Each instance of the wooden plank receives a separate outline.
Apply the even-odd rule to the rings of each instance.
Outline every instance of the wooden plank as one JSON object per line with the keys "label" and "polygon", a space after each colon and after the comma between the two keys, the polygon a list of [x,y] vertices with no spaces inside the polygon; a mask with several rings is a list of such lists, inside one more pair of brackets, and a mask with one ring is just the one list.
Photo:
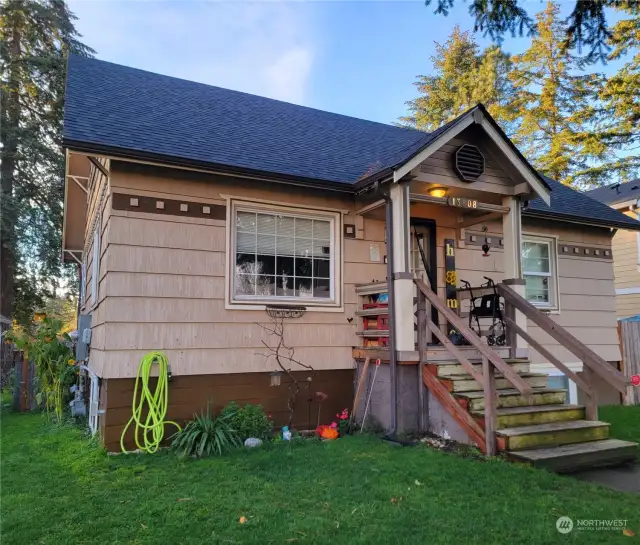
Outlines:
{"label": "wooden plank", "polygon": [[389,331],[387,330],[364,330],[366,331],[362,331],[356,332],[356,335],[362,337],[368,338],[375,337],[388,337],[389,335]]}
{"label": "wooden plank", "polygon": [[365,316],[372,316],[387,315],[388,313],[388,308],[373,308],[371,309],[359,310],[355,312],[355,315],[364,317]]}
{"label": "wooden plank", "polygon": [[450,323],[455,326],[458,331],[485,357],[512,383],[515,388],[525,395],[531,394],[531,387],[514,371],[509,366],[497,353],[485,344],[482,341],[473,330],[450,309],[433,293],[423,281],[415,278],[414,282],[425,295],[432,305],[439,310]]}
{"label": "wooden plank", "polygon": [[425,410],[426,404],[424,387],[424,383],[420,380],[420,376],[425,372],[425,368],[427,344],[427,323],[432,321],[427,318],[427,306],[426,297],[418,290],[417,313],[417,330],[418,350],[420,358],[419,365],[419,375],[418,379],[419,383],[419,431],[423,433],[427,430],[427,424],[425,416]]}
{"label": "wooden plank", "polygon": [[574,354],[598,375],[621,393],[625,394],[628,381],[620,372],[615,369],[593,351],[556,323],[549,317],[519,295],[509,287],[499,283],[498,290],[505,300],[514,306],[549,335]]}
{"label": "wooden plank", "polygon": [[496,433],[497,423],[497,417],[496,413],[497,403],[497,397],[495,379],[493,366],[487,357],[482,357],[483,376],[484,380],[483,385],[485,400],[484,406],[485,420],[485,428],[486,454],[493,457],[497,451]]}
{"label": "wooden plank", "polygon": [[590,397],[592,394],[592,389],[586,382],[570,369],[547,349],[524,330],[509,317],[505,316],[504,320],[507,325],[509,330],[513,331],[519,335],[542,356],[546,358],[549,362],[553,364],[568,377]]}
{"label": "wooden plank", "polygon": [[487,451],[484,432],[469,412],[467,412],[436,378],[425,369],[423,373],[423,379],[425,384],[431,393],[442,403],[445,408],[468,434],[471,440],[475,442],[483,452]]}
{"label": "wooden plank", "polygon": [[356,285],[355,290],[357,295],[362,295],[360,296],[378,294],[387,292],[387,282],[377,282],[366,284]]}
{"label": "wooden plank", "polygon": [[365,382],[371,358],[367,357],[363,365],[360,377],[358,381],[357,388],[355,393],[353,406],[349,418],[349,427],[356,413],[358,405],[359,398],[361,393],[364,382]]}
{"label": "wooden plank", "polygon": [[587,399],[586,406],[586,418],[589,420],[597,420],[598,414],[598,406],[597,397],[595,393],[595,380],[594,382],[595,375],[591,369],[585,366],[583,369],[583,373],[586,379],[586,382],[592,387],[591,392]]}
{"label": "wooden plank", "polygon": [[[620,334],[622,343],[623,365],[623,372],[629,381],[632,375],[640,375],[640,322],[630,322],[620,322]],[[631,405],[636,405],[640,404],[640,387],[636,387],[629,385],[626,392],[625,403]]]}
{"label": "wooden plank", "polygon": [[438,338],[447,349],[460,363],[465,369],[478,383],[482,384],[483,382],[482,372],[481,374],[466,357],[442,332],[430,319],[427,324],[432,333]]}

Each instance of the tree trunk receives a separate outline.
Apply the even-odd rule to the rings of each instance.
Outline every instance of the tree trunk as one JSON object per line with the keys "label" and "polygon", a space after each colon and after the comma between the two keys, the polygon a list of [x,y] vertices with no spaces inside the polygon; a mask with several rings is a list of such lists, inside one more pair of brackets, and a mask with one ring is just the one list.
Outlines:
{"label": "tree trunk", "polygon": [[18,143],[18,135],[20,114],[19,107],[19,66],[21,34],[19,27],[14,27],[8,49],[9,76],[8,81],[8,93],[4,94],[0,108],[0,140],[2,144],[2,160],[0,166],[0,314],[11,320],[13,314],[15,259],[15,231],[16,211],[13,199]]}

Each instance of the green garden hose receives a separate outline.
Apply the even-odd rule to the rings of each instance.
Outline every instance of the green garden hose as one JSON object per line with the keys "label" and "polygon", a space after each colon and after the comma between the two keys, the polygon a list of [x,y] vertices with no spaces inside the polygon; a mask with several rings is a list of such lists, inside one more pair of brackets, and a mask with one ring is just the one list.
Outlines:
{"label": "green garden hose", "polygon": [[[176,422],[165,420],[168,404],[168,360],[162,352],[150,352],[143,357],[138,368],[134,390],[132,408],[132,416],[123,430],[121,437],[121,447],[123,452],[127,452],[124,445],[125,435],[130,425],[135,421],[135,443],[142,452],[153,453],[157,451],[164,437],[165,425],[169,424],[181,429]],[[153,393],[150,388],[151,371],[154,363],[159,365],[156,389]],[[142,390],[138,392],[139,382]],[[142,415],[146,409],[146,416]]]}

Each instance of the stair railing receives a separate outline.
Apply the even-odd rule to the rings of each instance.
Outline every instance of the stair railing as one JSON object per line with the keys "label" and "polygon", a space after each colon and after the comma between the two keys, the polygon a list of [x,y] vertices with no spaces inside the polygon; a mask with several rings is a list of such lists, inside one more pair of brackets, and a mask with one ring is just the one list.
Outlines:
{"label": "stair railing", "polygon": [[[494,456],[497,452],[496,438],[497,418],[497,395],[495,383],[495,368],[522,394],[528,396],[532,394],[532,387],[521,377],[491,348],[454,312],[422,280],[414,279],[417,290],[418,347],[423,380],[427,386],[449,411],[486,454]],[[427,357],[427,334],[429,330],[447,350],[482,387],[484,396],[484,430],[478,424],[470,413],[462,407],[440,381],[425,368]],[[476,369],[466,356],[440,329],[432,319],[428,308],[429,304],[482,355],[482,372]]]}
{"label": "stair railing", "polygon": [[[604,380],[618,391],[624,394],[630,381],[621,373],[579,340],[507,285],[500,283],[497,287],[498,292],[505,300],[505,321],[512,347],[516,336],[520,336],[525,342],[576,384],[587,396],[586,415],[588,420],[597,420],[597,400],[594,382],[596,376]],[[579,376],[570,369],[530,334],[515,322],[515,310],[519,311],[551,337],[557,341],[583,363],[584,377]]]}

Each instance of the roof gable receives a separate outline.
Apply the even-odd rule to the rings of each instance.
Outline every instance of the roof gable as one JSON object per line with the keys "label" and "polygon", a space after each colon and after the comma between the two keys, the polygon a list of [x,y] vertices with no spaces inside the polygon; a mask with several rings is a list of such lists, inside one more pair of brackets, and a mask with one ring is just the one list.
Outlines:
{"label": "roof gable", "polygon": [[616,183],[594,189],[586,193],[589,197],[611,206],[633,200],[640,200],[640,179],[636,179],[625,183]]}

